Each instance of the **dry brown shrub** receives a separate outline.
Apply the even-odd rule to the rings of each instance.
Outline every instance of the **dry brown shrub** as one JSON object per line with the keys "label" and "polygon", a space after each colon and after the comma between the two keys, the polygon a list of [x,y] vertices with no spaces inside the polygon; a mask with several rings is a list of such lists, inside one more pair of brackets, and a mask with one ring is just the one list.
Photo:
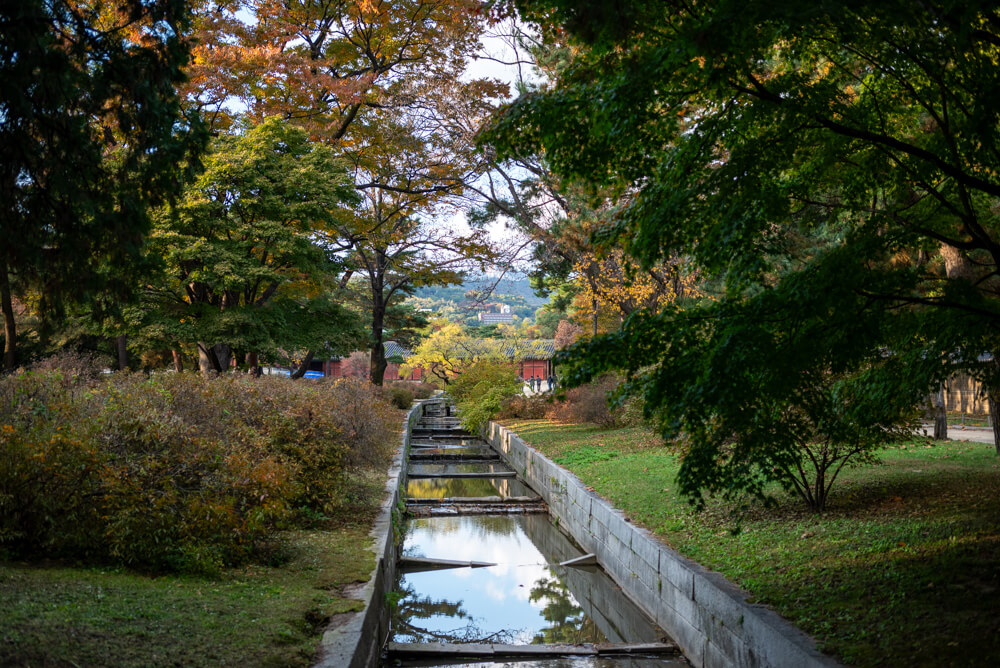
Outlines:
{"label": "dry brown shrub", "polygon": [[541,395],[526,396],[518,395],[507,400],[504,404],[498,417],[502,419],[540,419],[546,417],[552,409],[553,405],[549,396]]}
{"label": "dry brown shrub", "polygon": [[426,399],[439,389],[435,386],[426,382],[411,380],[399,380],[391,382],[391,387],[404,387],[414,395],[418,399]]}
{"label": "dry brown shrub", "polygon": [[111,559],[148,569],[208,572],[271,552],[278,531],[293,522],[300,525],[340,518],[353,521],[376,509],[401,418],[368,382],[347,379],[332,383],[297,382],[278,377],[256,379],[240,374],[204,378],[198,374],[112,374],[87,385],[58,370],[41,370],[0,378],[0,549],[22,554]]}
{"label": "dry brown shrub", "polygon": [[618,384],[618,378],[611,374],[604,374],[592,383],[567,390],[564,399],[553,404],[549,416],[557,420],[565,422],[581,423],[585,422],[607,427],[616,425],[616,416],[609,408],[607,399],[609,394]]}
{"label": "dry brown shrub", "polygon": [[64,375],[67,380],[93,383],[107,373],[110,365],[110,360],[96,353],[65,350],[37,361],[30,365],[27,370],[40,372],[57,371]]}

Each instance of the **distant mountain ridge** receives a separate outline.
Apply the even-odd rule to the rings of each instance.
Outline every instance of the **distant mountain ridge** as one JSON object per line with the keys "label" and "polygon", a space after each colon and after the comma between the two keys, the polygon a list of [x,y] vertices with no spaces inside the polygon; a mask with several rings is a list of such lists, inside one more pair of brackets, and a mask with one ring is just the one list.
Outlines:
{"label": "distant mountain ridge", "polygon": [[[414,293],[414,297],[437,299],[455,302],[457,304],[465,299],[465,293],[471,290],[480,290],[489,288],[497,279],[485,276],[467,278],[460,286],[427,286],[419,288]],[[536,308],[547,302],[545,298],[537,296],[531,288],[529,279],[525,277],[513,278],[505,277],[498,282],[487,302],[503,302],[501,295],[510,295],[522,297],[529,306]]]}

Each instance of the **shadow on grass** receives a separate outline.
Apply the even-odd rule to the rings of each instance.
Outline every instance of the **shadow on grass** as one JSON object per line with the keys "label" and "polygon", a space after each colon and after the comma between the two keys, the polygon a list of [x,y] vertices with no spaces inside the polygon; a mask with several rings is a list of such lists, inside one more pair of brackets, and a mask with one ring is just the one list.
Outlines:
{"label": "shadow on grass", "polygon": [[1000,665],[1000,589],[1000,532],[962,533],[958,540],[945,539],[850,559],[836,566],[819,568],[809,577],[770,583],[762,588],[761,595],[780,609],[795,609],[795,620],[805,631],[823,638],[823,650],[839,655],[846,663],[856,665],[896,665],[975,666]]}

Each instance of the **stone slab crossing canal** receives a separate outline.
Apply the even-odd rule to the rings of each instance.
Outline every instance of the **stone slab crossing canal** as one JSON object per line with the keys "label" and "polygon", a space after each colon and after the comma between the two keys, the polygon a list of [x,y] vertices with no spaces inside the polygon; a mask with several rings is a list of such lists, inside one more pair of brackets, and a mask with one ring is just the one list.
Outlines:
{"label": "stone slab crossing canal", "polygon": [[462,666],[545,668],[590,668],[674,666],[688,665],[669,638],[633,604],[598,566],[560,565],[585,556],[577,544],[554,525],[541,498],[506,466],[486,442],[462,430],[450,404],[440,401],[424,406],[424,417],[413,428],[407,465],[407,515],[402,532],[402,545],[394,590],[389,596],[393,608],[390,635],[383,657],[383,666]]}

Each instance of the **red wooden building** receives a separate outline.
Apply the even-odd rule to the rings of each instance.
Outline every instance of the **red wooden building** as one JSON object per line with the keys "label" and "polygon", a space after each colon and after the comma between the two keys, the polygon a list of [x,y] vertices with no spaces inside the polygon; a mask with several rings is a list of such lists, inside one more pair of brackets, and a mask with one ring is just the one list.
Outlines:
{"label": "red wooden building", "polygon": [[[546,339],[517,341],[505,350],[511,359],[518,359],[519,375],[526,380],[531,378],[546,379],[553,373],[552,358],[555,352],[554,340]],[[401,363],[394,360],[407,360],[413,353],[394,341],[384,342],[385,358],[392,361],[388,363],[384,378],[385,382],[399,380]],[[321,370],[324,375],[336,378],[344,376],[349,370],[345,368],[346,357],[314,362],[316,372]],[[417,367],[404,379],[411,380],[422,380],[425,374],[423,369]]]}

